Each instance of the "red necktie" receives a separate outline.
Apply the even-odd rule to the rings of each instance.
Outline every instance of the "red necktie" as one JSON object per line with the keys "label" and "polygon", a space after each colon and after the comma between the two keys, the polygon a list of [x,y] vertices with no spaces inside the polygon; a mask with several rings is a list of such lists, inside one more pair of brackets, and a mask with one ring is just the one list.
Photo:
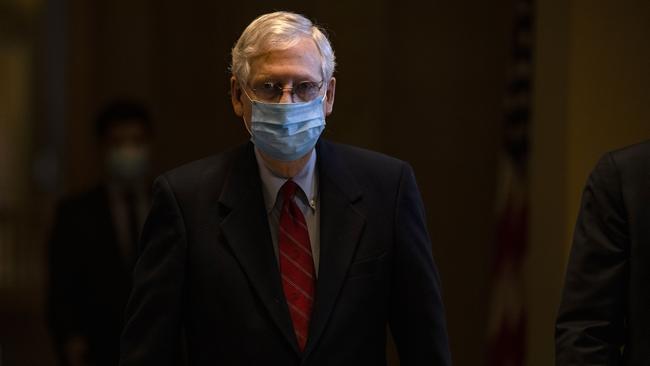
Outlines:
{"label": "red necktie", "polygon": [[297,184],[289,179],[281,188],[283,203],[279,227],[278,240],[280,263],[280,269],[283,287],[300,350],[303,351],[307,340],[315,287],[315,274],[308,229],[303,215],[294,200]]}

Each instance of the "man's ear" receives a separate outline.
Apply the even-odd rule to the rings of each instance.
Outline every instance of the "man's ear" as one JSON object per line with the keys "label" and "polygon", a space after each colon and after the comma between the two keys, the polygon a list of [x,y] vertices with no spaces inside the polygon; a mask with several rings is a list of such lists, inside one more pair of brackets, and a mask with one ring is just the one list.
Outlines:
{"label": "man's ear", "polygon": [[332,113],[333,109],[335,94],[336,80],[333,76],[328,83],[327,86],[325,108],[325,115],[328,116]]}
{"label": "man's ear", "polygon": [[241,118],[243,115],[242,91],[242,90],[238,81],[235,76],[232,76],[230,80],[231,101],[233,106],[233,109],[236,115]]}

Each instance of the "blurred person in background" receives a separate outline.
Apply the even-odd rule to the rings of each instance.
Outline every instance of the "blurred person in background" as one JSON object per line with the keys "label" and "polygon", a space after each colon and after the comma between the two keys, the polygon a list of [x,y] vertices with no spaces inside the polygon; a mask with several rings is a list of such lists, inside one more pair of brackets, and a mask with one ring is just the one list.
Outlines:
{"label": "blurred person in background", "polygon": [[599,161],[589,177],[583,192],[581,207],[575,230],[562,298],[556,323],[556,362],[557,366],[572,365],[650,365],[650,141],[605,154]]}
{"label": "blurred person in background", "polygon": [[445,316],[439,279],[426,226],[426,216],[412,169],[407,163],[381,154],[320,139],[326,117],[332,113],[335,93],[334,54],[326,35],[308,19],[295,13],[279,12],[259,16],[244,31],[232,51],[231,100],[235,114],[242,119],[252,141],[230,150],[180,167],[159,177],[155,182],[153,205],[143,231],[141,253],[134,271],[134,285],[127,309],[127,321],[122,337],[121,366],[171,366],[177,349],[184,338],[190,365],[386,365],[387,326],[391,329],[402,365],[450,365]]}
{"label": "blurred person in background", "polygon": [[50,283],[47,315],[51,332],[61,365],[68,366],[99,365],[117,365],[119,349],[119,337],[123,322],[123,312],[131,286],[131,274],[136,256],[139,232],[150,205],[150,189],[149,166],[152,125],[148,110],[136,101],[120,100],[107,105],[98,116],[96,123],[96,133],[104,169],[103,180],[91,190],[60,201],[49,243],[49,261]]}

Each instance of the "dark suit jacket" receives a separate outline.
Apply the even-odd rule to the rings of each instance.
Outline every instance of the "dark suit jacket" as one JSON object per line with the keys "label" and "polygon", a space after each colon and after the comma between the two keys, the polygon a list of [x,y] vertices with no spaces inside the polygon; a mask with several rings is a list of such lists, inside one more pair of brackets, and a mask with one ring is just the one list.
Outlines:
{"label": "dark suit jacket", "polygon": [[650,365],[650,141],[606,154],[599,162],[588,179],[583,195],[581,209],[575,229],[574,238],[566,276],[566,281],[556,326],[556,353],[557,365]]}
{"label": "dark suit jacket", "polygon": [[119,340],[122,327],[124,309],[130,290],[131,267],[126,265],[121,253],[111,215],[107,190],[105,186],[100,186],[90,191],[62,201],[58,208],[49,245],[49,263],[50,281],[47,311],[50,328],[53,334],[57,351],[62,352],[61,347],[71,335],[85,336],[89,344],[90,360],[95,365],[115,365],[119,358]]}
{"label": "dark suit jacket", "polygon": [[401,161],[357,148],[321,141],[317,146],[321,212],[320,268],[308,342],[304,353],[299,352],[284,296],[263,200],[262,187],[252,144],[178,168],[158,178],[154,185],[154,203],[143,232],[143,250],[134,271],[134,287],[127,310],[128,321],[122,336],[121,366],[169,365],[182,328],[184,328],[189,365],[386,365],[386,328],[390,324],[403,365],[450,365],[444,313],[437,271],[432,256],[423,207],[411,168]]}

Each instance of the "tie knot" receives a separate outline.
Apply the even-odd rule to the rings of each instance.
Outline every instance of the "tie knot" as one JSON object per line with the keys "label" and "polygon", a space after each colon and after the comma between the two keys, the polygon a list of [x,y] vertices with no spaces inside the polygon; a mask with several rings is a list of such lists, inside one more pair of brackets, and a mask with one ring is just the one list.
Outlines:
{"label": "tie knot", "polygon": [[296,193],[297,185],[293,180],[290,179],[285,182],[281,188],[281,193],[284,201],[286,202],[292,199]]}

